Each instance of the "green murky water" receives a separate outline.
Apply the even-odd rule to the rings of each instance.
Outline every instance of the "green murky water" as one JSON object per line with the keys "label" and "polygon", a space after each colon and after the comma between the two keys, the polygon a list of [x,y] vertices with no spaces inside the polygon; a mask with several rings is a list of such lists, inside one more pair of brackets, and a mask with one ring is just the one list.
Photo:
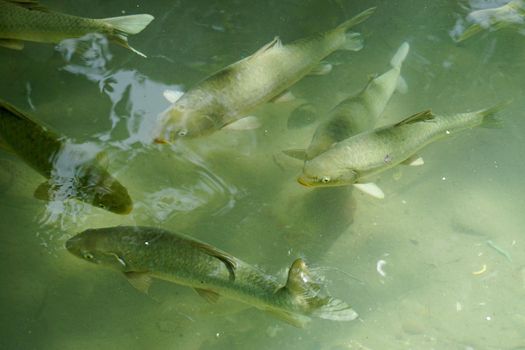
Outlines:
{"label": "green murky water", "polygon": [[[92,142],[109,154],[109,170],[125,185],[136,203],[133,213],[121,217],[76,201],[44,203],[31,197],[43,178],[11,154],[0,152],[0,308],[0,349],[400,349],[525,349],[525,245],[523,228],[525,224],[524,146],[525,38],[517,28],[483,32],[458,45],[449,34],[467,14],[464,6],[484,7],[503,3],[496,1],[235,1],[93,1],[82,5],[75,1],[48,1],[44,4],[57,11],[91,17],[105,17],[144,12],[157,17],[144,32],[129,39],[133,46],[150,56],[145,60],[96,36],[57,45],[28,44],[23,52],[0,49],[0,96],[79,143]],[[296,103],[267,104],[254,111],[264,124],[257,130],[243,132],[223,131],[172,147],[145,144],[154,117],[170,104],[161,96],[165,89],[187,89],[219,68],[247,56],[278,34],[284,43],[333,27],[369,6],[378,6],[376,14],[358,28],[366,38],[365,48],[358,53],[336,52],[327,59],[335,66],[329,75],[305,78],[292,88],[295,95],[313,103],[321,112],[342,97],[360,91],[371,74],[384,72],[394,51],[405,40],[412,46],[402,71],[409,92],[394,95],[380,123],[387,124],[429,107],[437,113],[454,113],[486,107],[509,98],[514,102],[501,114],[503,129],[473,129],[423,149],[424,167],[400,167],[381,175],[376,181],[387,194],[383,201],[343,187],[311,191],[295,183],[302,163],[286,158],[280,150],[307,146],[316,124],[286,127]],[[226,299],[210,305],[190,289],[158,280],[147,297],[139,293],[115,272],[97,268],[73,257],[63,247],[65,240],[84,229],[122,224],[158,226],[197,237],[273,274],[282,274],[296,257],[303,257],[324,277],[330,293],[352,304],[361,317],[351,323],[316,320],[306,329],[297,329],[260,311]]]}

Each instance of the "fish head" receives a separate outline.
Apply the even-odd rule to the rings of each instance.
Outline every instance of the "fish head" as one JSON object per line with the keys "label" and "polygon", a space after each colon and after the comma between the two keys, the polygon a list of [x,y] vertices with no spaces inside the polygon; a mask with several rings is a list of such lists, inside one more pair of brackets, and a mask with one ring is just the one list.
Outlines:
{"label": "fish head", "polygon": [[133,203],[126,188],[118,181],[114,178],[105,170],[95,165],[83,176],[84,187],[83,185],[79,190],[78,198],[95,206],[117,214],[125,215],[130,213],[133,208]]}
{"label": "fish head", "polygon": [[126,271],[127,264],[122,257],[122,253],[117,249],[115,244],[112,244],[112,237],[103,229],[88,229],[73,237],[66,241],[65,246],[70,253],[88,262],[115,269],[119,271]]}
{"label": "fish head", "polygon": [[210,111],[206,108],[196,108],[196,109],[177,107],[173,107],[159,115],[154,133],[154,142],[161,144],[170,143],[180,139],[188,139],[203,136],[211,133],[216,130],[222,128],[224,124],[220,115]]}
{"label": "fish head", "polygon": [[323,167],[316,164],[316,160],[315,158],[309,161],[306,161],[303,169],[303,173],[298,177],[297,181],[302,185],[306,187],[332,187],[350,185],[357,181],[358,175],[355,170],[343,167],[329,166]]}

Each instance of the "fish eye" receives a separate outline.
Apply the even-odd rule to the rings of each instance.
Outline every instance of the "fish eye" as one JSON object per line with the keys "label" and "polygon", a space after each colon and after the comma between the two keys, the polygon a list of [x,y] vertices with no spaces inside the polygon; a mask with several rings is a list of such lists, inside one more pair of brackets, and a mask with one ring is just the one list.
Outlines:
{"label": "fish eye", "polygon": [[187,129],[181,129],[178,131],[178,135],[182,137],[187,135],[188,131]]}
{"label": "fish eye", "polygon": [[90,260],[94,259],[94,255],[88,252],[87,252],[83,254],[83,257],[88,260]]}
{"label": "fish eye", "polygon": [[321,178],[321,182],[326,184],[327,183],[330,181],[330,177],[326,176],[325,176]]}

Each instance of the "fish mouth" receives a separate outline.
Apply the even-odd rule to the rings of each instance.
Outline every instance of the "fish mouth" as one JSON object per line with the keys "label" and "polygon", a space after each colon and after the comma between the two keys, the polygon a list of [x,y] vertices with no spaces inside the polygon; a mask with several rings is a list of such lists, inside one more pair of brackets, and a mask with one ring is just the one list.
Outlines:
{"label": "fish mouth", "polygon": [[311,183],[307,182],[304,178],[304,177],[301,176],[297,178],[297,182],[302,185],[306,187],[313,187]]}
{"label": "fish mouth", "polygon": [[160,137],[155,137],[157,138],[154,138],[153,142],[156,144],[169,144],[171,143],[164,138]]}

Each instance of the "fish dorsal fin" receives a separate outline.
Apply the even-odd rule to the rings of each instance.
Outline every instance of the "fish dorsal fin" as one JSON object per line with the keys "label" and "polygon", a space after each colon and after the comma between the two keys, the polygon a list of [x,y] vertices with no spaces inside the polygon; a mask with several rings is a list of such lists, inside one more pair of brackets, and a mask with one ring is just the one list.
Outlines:
{"label": "fish dorsal fin", "polygon": [[287,282],[285,287],[292,297],[297,298],[308,298],[318,293],[321,287],[313,280],[305,262],[303,259],[299,258],[294,261],[289,269]]}
{"label": "fish dorsal fin", "polygon": [[413,123],[418,122],[427,121],[431,120],[435,118],[435,115],[430,111],[432,110],[427,110],[425,111],[419,112],[408,117],[394,125],[395,127],[399,126]]}
{"label": "fish dorsal fin", "polygon": [[251,54],[251,58],[255,57],[275,47],[278,48],[282,47],[282,43],[279,37],[277,35],[273,40],[263,46],[252,55]]}
{"label": "fish dorsal fin", "polygon": [[45,12],[49,12],[49,10],[45,7],[39,4],[40,3],[36,0],[7,0],[7,2],[23,7],[30,10],[35,10]]}
{"label": "fish dorsal fin", "polygon": [[220,296],[217,292],[205,289],[195,288],[194,289],[199,295],[205,299],[210,303],[216,303],[218,300]]}
{"label": "fish dorsal fin", "polygon": [[124,274],[127,279],[132,286],[139,291],[145,294],[148,294],[149,289],[152,283],[152,280],[150,276],[147,272],[125,272]]}
{"label": "fish dorsal fin", "polygon": [[196,241],[192,241],[191,243],[195,248],[199,249],[205,253],[209,255],[218,259],[224,263],[229,272],[229,278],[231,282],[235,281],[235,269],[237,268],[237,264],[236,259],[232,256],[226,253],[221,251],[216,248],[204,243]]}

